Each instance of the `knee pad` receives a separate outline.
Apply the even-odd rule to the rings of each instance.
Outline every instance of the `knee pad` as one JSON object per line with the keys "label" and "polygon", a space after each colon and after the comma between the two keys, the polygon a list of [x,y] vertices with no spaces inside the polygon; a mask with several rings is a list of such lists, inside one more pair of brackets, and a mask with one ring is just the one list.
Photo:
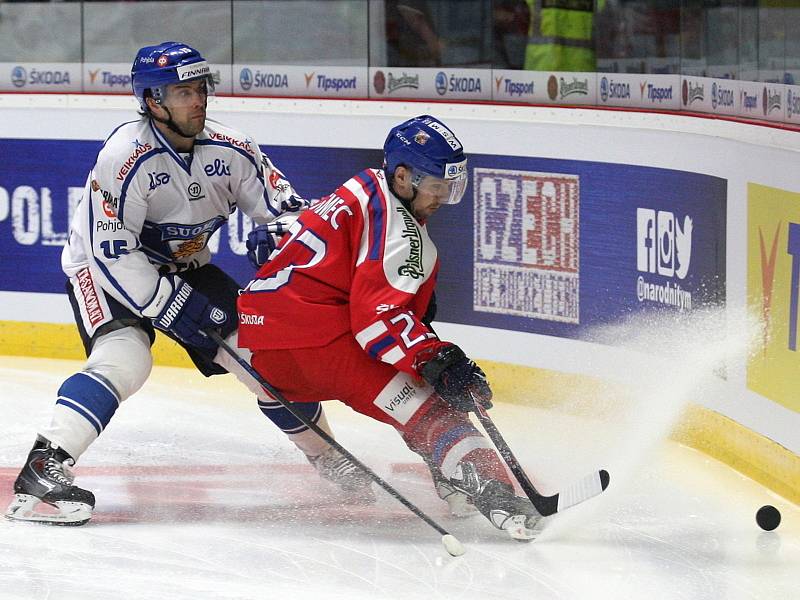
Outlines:
{"label": "knee pad", "polygon": [[103,335],[95,342],[85,367],[84,371],[101,379],[113,389],[120,401],[125,400],[141,388],[151,372],[153,362],[149,339],[146,333],[137,327],[126,327]]}

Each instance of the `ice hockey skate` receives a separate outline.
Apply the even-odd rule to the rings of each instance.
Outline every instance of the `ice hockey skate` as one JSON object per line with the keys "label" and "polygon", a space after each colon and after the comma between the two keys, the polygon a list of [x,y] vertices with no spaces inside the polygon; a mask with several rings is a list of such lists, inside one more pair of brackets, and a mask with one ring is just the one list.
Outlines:
{"label": "ice hockey skate", "polygon": [[512,485],[493,479],[481,481],[472,462],[461,462],[454,477],[450,479],[451,485],[470,496],[476,508],[497,528],[507,532],[510,537],[517,540],[530,541],[537,537],[544,526],[544,519],[528,499],[515,496]]}
{"label": "ice hockey skate", "polygon": [[437,495],[448,504],[449,510],[452,516],[463,518],[473,516],[479,513],[477,509],[468,495],[451,484],[444,476],[439,469],[432,464],[429,460],[425,459],[425,463],[430,471],[431,475]]}
{"label": "ice hockey skate", "polygon": [[95,503],[95,498],[91,492],[73,485],[74,477],[68,467],[74,465],[74,460],[67,452],[38,435],[37,440],[27,458],[24,466],[14,484],[15,495],[5,514],[7,519],[19,521],[27,521],[58,525],[82,525],[90,520]]}
{"label": "ice hockey skate", "polygon": [[342,490],[349,500],[366,504],[375,503],[375,496],[371,486],[372,480],[369,475],[360,469],[344,455],[331,446],[323,453],[315,457],[307,456],[308,460],[315,468],[322,478],[335,484]]}

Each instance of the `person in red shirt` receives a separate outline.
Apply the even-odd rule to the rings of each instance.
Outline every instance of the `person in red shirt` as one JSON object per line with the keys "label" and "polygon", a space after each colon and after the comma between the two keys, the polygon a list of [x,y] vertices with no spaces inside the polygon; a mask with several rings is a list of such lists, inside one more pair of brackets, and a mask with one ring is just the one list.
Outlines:
{"label": "person in red shirt", "polygon": [[384,168],[363,170],[300,216],[239,298],[239,345],[253,351],[252,366],[293,403],[338,399],[357,411],[395,427],[410,449],[422,456],[431,471],[439,495],[449,502],[453,514],[464,514],[476,508],[496,526],[516,538],[531,539],[541,529],[541,517],[529,500],[515,496],[510,478],[492,445],[473,425],[468,414],[476,401],[490,408],[492,394],[483,371],[454,344],[440,340],[430,325],[435,308],[434,289],[439,263],[436,246],[427,233],[426,222],[441,206],[460,202],[468,182],[467,163],[460,141],[445,124],[427,114],[409,120],[391,129],[384,145]]}

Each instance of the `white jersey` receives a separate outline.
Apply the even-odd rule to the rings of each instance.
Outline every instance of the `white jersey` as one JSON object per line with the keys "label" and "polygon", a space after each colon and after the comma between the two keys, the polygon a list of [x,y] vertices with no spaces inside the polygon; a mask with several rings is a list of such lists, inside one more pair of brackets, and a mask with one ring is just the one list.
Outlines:
{"label": "white jersey", "polygon": [[209,263],[208,240],[238,206],[257,224],[266,224],[280,217],[296,218],[296,212],[307,207],[307,202],[299,196],[253,141],[244,134],[208,120],[205,129],[196,138],[192,155],[178,153],[147,117],[119,126],[105,142],[89,175],[83,196],[70,227],[69,241],[62,254],[62,268],[70,278],[88,266],[94,279],[108,293],[138,314],[154,298],[160,273],[175,272]]}

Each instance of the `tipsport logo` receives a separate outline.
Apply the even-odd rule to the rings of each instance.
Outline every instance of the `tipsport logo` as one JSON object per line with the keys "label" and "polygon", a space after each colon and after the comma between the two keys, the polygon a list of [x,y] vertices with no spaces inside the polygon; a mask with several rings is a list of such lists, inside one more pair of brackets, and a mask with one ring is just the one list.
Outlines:
{"label": "tipsport logo", "polygon": [[685,310],[691,309],[692,299],[691,292],[684,290],[678,280],[683,280],[687,277],[691,261],[692,249],[693,221],[687,214],[682,220],[673,213],[646,208],[637,208],[637,270],[641,273],[667,278],[667,282],[659,281],[651,281],[644,275],[639,275],[637,281],[637,295],[640,302],[648,301]]}
{"label": "tipsport logo", "polygon": [[758,108],[758,94],[749,94],[746,90],[742,89],[740,93],[740,106],[742,111],[749,113],[755,112]]}
{"label": "tipsport logo", "polygon": [[[115,73],[111,71],[102,71],[99,69],[94,70],[89,70],[88,72],[91,84],[112,88],[118,87],[122,89],[126,89],[130,88],[131,82],[131,76],[127,73]],[[100,75],[100,79],[98,81],[98,75]]]}
{"label": "tipsport logo", "polygon": [[534,81],[530,81],[522,82],[513,80],[509,78],[501,77],[494,77],[496,93],[500,93],[502,87],[504,93],[512,97],[516,96],[520,97],[525,96],[532,96],[534,93]]}
{"label": "tipsport logo", "polygon": [[[797,351],[798,327],[798,312],[796,309],[800,295],[800,287],[792,276],[792,286],[790,292],[790,306],[796,310],[790,310],[789,334],[788,347],[790,351]],[[800,224],[794,223],[789,223],[788,230],[788,237],[787,252],[790,254],[792,262],[792,273],[795,274],[800,270]]]}
{"label": "tipsport logo", "polygon": [[673,99],[673,87],[671,86],[663,87],[657,86],[646,81],[639,83],[640,89],[640,96],[642,100],[646,99],[653,104],[660,104],[664,101]]}
{"label": "tipsport logo", "polygon": [[[778,262],[778,244],[781,237],[782,222],[779,222],[774,232],[771,236],[759,226],[758,231],[760,243],[759,249],[760,253],[761,280],[763,286],[761,308],[762,316],[765,326],[765,336],[764,345],[767,346],[770,333],[772,329],[771,325],[773,309],[777,303],[775,290],[776,274]],[[800,300],[800,287],[793,277],[789,292],[788,304],[790,308],[789,315],[787,349],[793,352],[798,351],[798,312],[796,308]],[[788,242],[783,246],[791,260],[791,272],[796,274],[800,269],[800,224],[788,222]]]}

